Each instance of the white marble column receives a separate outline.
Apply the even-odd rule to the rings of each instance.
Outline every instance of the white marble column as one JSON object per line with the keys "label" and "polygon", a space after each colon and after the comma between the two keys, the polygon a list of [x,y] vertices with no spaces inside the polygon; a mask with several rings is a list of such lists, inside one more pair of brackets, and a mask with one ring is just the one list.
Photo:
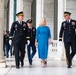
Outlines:
{"label": "white marble column", "polygon": [[64,11],[66,11],[66,0],[58,0],[58,37],[59,39],[59,34],[61,26],[61,24],[64,20]]}
{"label": "white marble column", "polygon": [[3,33],[4,21],[4,0],[0,0],[0,10],[1,8],[0,13],[0,67],[6,67],[6,63],[3,53]]}
{"label": "white marble column", "polygon": [[59,37],[59,31],[60,33],[61,24],[64,19],[63,15],[64,11],[64,0],[58,0],[58,39]]}
{"label": "white marble column", "polygon": [[[60,32],[61,25],[64,20],[64,11],[66,10],[66,0],[58,0],[58,39],[59,39],[59,32]],[[59,48],[58,50],[62,50],[62,56],[61,56],[61,60],[64,60],[65,59],[65,55],[64,54],[65,54],[65,48],[64,48],[64,45],[62,45],[62,48],[61,49]],[[62,44],[63,44],[63,43]]]}
{"label": "white marble column", "polygon": [[44,14],[43,15],[44,10],[43,12],[44,6],[44,0],[36,0],[36,27],[38,27],[41,19],[42,18]]}
{"label": "white marble column", "polygon": [[17,0],[17,12],[23,11],[23,0]]}
{"label": "white marble column", "polygon": [[9,3],[9,31],[14,20],[14,0],[10,0]]}

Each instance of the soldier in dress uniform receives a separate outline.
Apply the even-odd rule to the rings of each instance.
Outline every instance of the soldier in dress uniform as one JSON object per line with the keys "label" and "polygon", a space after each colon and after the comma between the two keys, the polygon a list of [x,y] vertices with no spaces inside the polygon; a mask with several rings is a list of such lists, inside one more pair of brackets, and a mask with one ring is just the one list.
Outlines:
{"label": "soldier in dress uniform", "polygon": [[[35,39],[36,32],[36,28],[34,27],[32,27],[32,20],[30,19],[28,20],[27,21],[28,28],[27,33],[27,38],[26,36],[27,40],[27,51],[28,49],[27,53],[28,51],[28,56],[29,64],[32,65],[32,60],[36,52]],[[31,50],[32,47],[32,52]]]}
{"label": "soldier in dress uniform", "polygon": [[[13,38],[14,52],[15,56],[16,68],[19,69],[20,68],[19,64],[20,66],[20,61],[21,63],[21,67],[23,67],[24,65],[25,49],[26,40],[27,28],[27,23],[23,21],[24,17],[24,15],[23,11],[20,12],[16,14],[16,15],[18,19],[18,21],[13,22],[10,32],[10,39],[12,38]],[[10,40],[9,42],[11,45],[11,41],[13,40]]]}
{"label": "soldier in dress uniform", "polygon": [[9,31],[7,29],[6,32],[4,36],[4,42],[5,48],[5,52],[7,59],[9,56],[9,51],[10,47],[9,40]]}
{"label": "soldier in dress uniform", "polygon": [[[74,56],[76,51],[75,50],[75,33],[76,25],[76,21],[70,18],[71,14],[70,12],[64,12],[64,16],[65,20],[66,21],[62,22],[61,29],[60,30],[59,41],[62,41],[62,36],[64,36],[64,40],[63,38],[64,42],[64,44],[66,53],[66,57],[68,62],[67,65],[68,63],[68,68],[71,68],[72,64],[72,60]],[[70,50],[70,46],[71,48],[71,53]]]}

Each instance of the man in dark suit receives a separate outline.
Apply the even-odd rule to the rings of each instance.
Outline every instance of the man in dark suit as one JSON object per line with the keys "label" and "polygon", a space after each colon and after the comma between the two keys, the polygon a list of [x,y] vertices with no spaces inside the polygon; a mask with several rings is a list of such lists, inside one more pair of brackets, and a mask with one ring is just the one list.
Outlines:
{"label": "man in dark suit", "polygon": [[[24,17],[24,15],[22,11],[16,14],[16,15],[18,19],[18,21],[13,22],[10,32],[10,39],[13,38],[14,52],[15,56],[16,68],[18,69],[21,67],[19,66],[20,64],[21,61],[21,66],[22,68],[24,64],[25,50],[26,39],[27,29],[27,23],[23,21]],[[8,42],[11,43],[11,40]]]}
{"label": "man in dark suit", "polygon": [[[64,42],[64,44],[66,53],[66,57],[68,62],[67,65],[68,63],[68,68],[71,68],[72,62],[72,60],[74,56],[76,51],[75,50],[75,33],[76,25],[76,21],[71,19],[71,17],[70,19],[71,13],[69,12],[64,12],[64,16],[65,20],[66,21],[62,22],[62,25],[60,30],[59,41],[62,41],[62,36],[64,36],[64,40],[63,38]],[[70,46],[71,48],[71,53],[70,50]]]}
{"label": "man in dark suit", "polygon": [[[29,60],[29,64],[32,65],[32,60],[36,52],[36,46],[35,46],[35,35],[36,35],[36,28],[35,27],[32,27],[32,20],[31,19],[27,20],[28,30],[27,30],[27,37],[26,38],[27,38],[27,49],[28,51],[27,51],[28,52],[28,60]],[[32,48],[32,49],[31,49]],[[32,51],[31,51],[32,50]]]}

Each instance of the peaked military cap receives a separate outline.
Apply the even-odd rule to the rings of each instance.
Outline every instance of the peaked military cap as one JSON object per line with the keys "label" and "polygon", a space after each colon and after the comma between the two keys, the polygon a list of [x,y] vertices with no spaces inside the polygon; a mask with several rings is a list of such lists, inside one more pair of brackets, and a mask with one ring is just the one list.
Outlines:
{"label": "peaked military cap", "polygon": [[64,13],[65,17],[67,15],[71,15],[71,13],[66,11]]}
{"label": "peaked military cap", "polygon": [[23,11],[19,12],[15,15],[18,16],[24,16],[24,15]]}
{"label": "peaked military cap", "polygon": [[32,23],[32,19],[28,19],[30,20],[27,20],[27,23]]}

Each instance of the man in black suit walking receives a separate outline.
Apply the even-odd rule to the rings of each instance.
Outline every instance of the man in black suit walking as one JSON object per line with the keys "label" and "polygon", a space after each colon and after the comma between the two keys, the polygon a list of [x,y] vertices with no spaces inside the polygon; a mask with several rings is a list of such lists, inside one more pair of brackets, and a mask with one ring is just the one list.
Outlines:
{"label": "man in black suit walking", "polygon": [[[24,17],[24,15],[22,11],[16,14],[16,15],[18,19],[18,21],[13,22],[10,32],[10,39],[13,38],[14,52],[15,56],[16,68],[19,69],[20,68],[19,64],[20,66],[20,61],[21,63],[21,67],[23,67],[24,66],[24,62],[25,50],[26,39],[27,29],[27,23],[23,21]],[[11,43],[11,40],[8,42]]]}
{"label": "man in black suit walking", "polygon": [[[63,38],[64,42],[64,44],[66,53],[66,57],[68,62],[67,65],[68,63],[68,68],[71,68],[72,62],[72,60],[74,56],[76,51],[75,48],[75,33],[76,25],[76,21],[70,18],[71,14],[70,12],[64,12],[64,16],[65,20],[66,21],[62,22],[62,25],[60,30],[59,41],[62,41],[62,36],[64,36],[64,40]],[[70,46],[71,48],[71,53],[70,50]]]}

